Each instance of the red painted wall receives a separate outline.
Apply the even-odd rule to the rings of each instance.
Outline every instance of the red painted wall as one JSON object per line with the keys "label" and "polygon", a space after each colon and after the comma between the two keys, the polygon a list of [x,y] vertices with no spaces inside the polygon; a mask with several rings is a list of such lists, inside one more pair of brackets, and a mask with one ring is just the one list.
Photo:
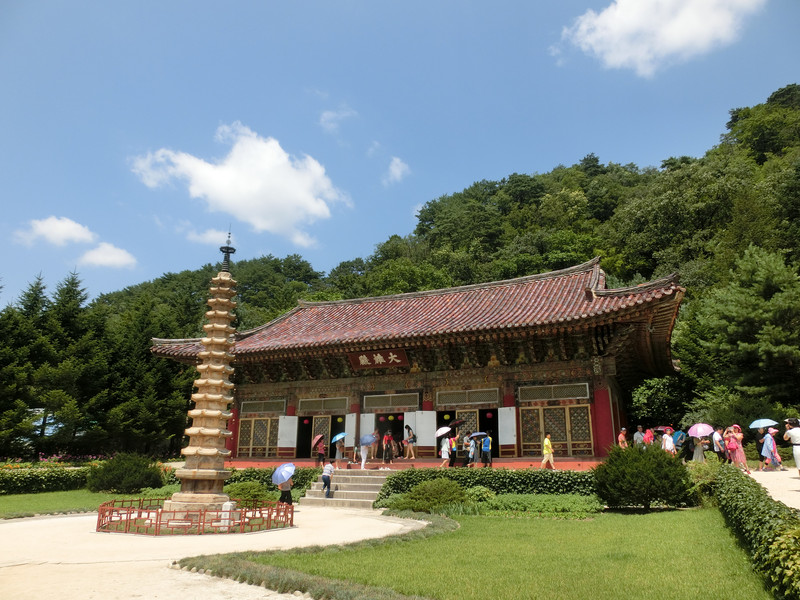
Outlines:
{"label": "red painted wall", "polygon": [[592,426],[594,437],[594,452],[596,456],[607,456],[609,447],[613,445],[615,441],[613,421],[610,394],[608,389],[594,389],[594,402],[592,406]]}

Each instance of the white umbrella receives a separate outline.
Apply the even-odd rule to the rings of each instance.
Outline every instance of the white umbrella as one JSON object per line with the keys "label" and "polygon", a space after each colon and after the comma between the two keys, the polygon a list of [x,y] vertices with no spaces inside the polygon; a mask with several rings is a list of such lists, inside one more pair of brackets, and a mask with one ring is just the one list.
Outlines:
{"label": "white umbrella", "polygon": [[443,426],[445,427],[441,427],[436,431],[435,436],[438,437],[451,432],[451,427],[447,426]]}

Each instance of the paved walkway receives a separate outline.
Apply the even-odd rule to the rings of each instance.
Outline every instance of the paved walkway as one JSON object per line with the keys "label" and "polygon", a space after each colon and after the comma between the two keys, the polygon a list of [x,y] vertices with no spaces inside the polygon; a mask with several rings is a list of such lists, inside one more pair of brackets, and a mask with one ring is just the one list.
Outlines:
{"label": "paved walkway", "polygon": [[762,485],[774,499],[778,500],[789,506],[800,510],[800,475],[796,468],[791,468],[787,471],[765,471],[761,472],[752,470],[751,477]]}
{"label": "paved walkway", "polygon": [[57,598],[61,600],[127,600],[132,598],[198,600],[298,599],[290,594],[278,594],[265,589],[210,576],[200,575],[167,568],[174,560],[195,555],[288,548],[312,545],[338,544],[405,533],[424,526],[423,522],[382,516],[379,511],[303,506],[295,512],[295,528],[243,534],[157,537],[95,532],[97,514],[26,518],[0,521],[0,596],[5,600],[33,600]]}

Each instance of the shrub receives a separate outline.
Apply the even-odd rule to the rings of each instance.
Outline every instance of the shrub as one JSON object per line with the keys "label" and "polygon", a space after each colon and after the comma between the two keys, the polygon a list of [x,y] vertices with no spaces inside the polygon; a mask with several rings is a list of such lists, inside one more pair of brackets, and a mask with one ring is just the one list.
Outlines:
{"label": "shrub", "polygon": [[151,458],[133,453],[122,453],[109,460],[90,468],[87,478],[87,488],[93,492],[107,491],[126,494],[139,492],[144,488],[158,488],[165,484],[161,469]]}
{"label": "shrub", "polygon": [[611,507],[643,506],[647,511],[655,503],[671,506],[684,506],[696,503],[696,498],[692,497],[690,480],[686,467],[675,457],[657,447],[634,446],[627,448],[614,447],[604,463],[594,469],[598,496]]}
{"label": "shrub", "polygon": [[158,488],[143,488],[137,497],[148,499],[168,498],[180,490],[180,486],[177,484],[168,484]]}
{"label": "shrub", "polygon": [[465,491],[460,485],[449,479],[441,478],[424,482],[416,486],[395,503],[393,510],[410,510],[414,512],[425,512],[430,513],[438,507],[446,505],[466,502],[467,498]]}
{"label": "shrub", "polygon": [[718,473],[716,498],[720,509],[728,524],[739,537],[751,554],[755,568],[763,575],[775,598],[800,599],[800,580],[797,576],[800,571],[800,516],[798,512],[771,498],[761,485],[732,466],[723,465]]}
{"label": "shrub", "polygon": [[244,500],[260,500],[277,499],[278,495],[274,492],[266,488],[262,483],[255,481],[246,481],[229,484],[224,487],[224,493],[232,498]]}
{"label": "shrub", "polygon": [[439,478],[445,478],[455,481],[465,489],[477,486],[483,486],[498,494],[520,493],[525,494],[543,493],[558,494],[571,493],[583,495],[591,495],[595,493],[594,473],[587,471],[556,471],[537,469],[511,470],[509,469],[469,468],[440,469],[408,469],[390,474],[383,486],[377,500],[398,493],[406,493],[419,483]]}
{"label": "shrub", "polygon": [[74,490],[84,488],[86,484],[89,467],[72,468],[56,467],[44,469],[39,468],[7,469],[0,470],[0,494],[16,494]]}
{"label": "shrub", "polygon": [[492,490],[484,486],[474,486],[466,490],[467,498],[470,502],[476,503],[487,502],[496,496],[496,493]]}
{"label": "shrub", "polygon": [[395,504],[401,500],[404,496],[404,494],[393,494],[384,497],[380,500],[376,500],[373,505],[374,508],[380,509],[385,508],[394,509]]}
{"label": "shrub", "polygon": [[715,497],[717,485],[717,479],[722,462],[715,460],[701,462],[703,463],[691,461],[686,465],[692,483],[692,487],[691,491],[697,500],[703,503],[713,504],[717,503]]}

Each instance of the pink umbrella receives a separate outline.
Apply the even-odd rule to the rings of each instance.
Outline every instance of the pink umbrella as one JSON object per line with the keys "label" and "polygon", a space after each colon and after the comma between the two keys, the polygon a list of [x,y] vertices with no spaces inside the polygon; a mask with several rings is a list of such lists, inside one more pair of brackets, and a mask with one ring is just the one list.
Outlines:
{"label": "pink umbrella", "polygon": [[688,431],[688,435],[691,437],[700,438],[707,436],[713,433],[714,429],[712,426],[705,423],[698,423],[691,426]]}

